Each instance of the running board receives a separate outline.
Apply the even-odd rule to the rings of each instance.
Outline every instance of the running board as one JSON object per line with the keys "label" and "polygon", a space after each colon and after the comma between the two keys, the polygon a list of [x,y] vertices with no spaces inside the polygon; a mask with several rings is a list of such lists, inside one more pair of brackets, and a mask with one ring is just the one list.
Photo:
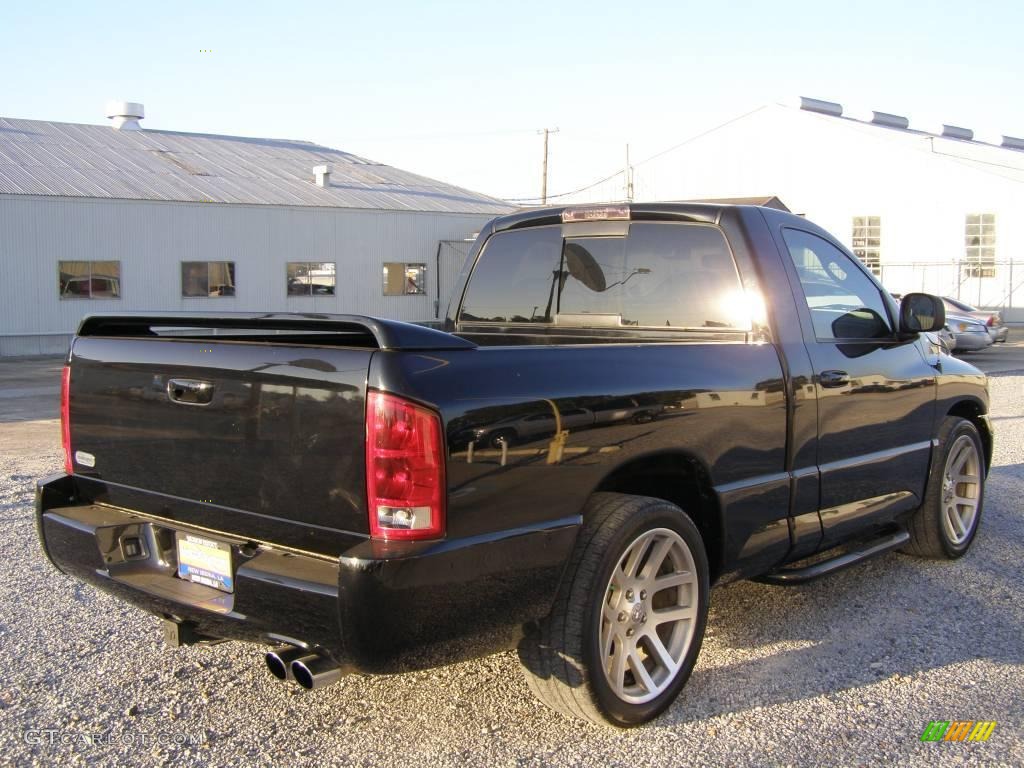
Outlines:
{"label": "running board", "polygon": [[910,539],[909,532],[901,530],[886,537],[866,542],[858,548],[826,560],[802,567],[794,568],[784,568],[756,578],[755,581],[777,585],[795,585],[804,583],[835,572],[905,545]]}

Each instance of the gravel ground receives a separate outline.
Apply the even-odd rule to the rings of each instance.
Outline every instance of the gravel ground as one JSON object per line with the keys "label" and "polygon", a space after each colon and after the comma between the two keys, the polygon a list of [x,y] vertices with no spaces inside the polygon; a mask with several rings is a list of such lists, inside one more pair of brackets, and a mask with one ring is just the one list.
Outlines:
{"label": "gravel ground", "polygon": [[[278,682],[264,670],[260,648],[237,643],[169,650],[161,646],[158,620],[55,572],[37,545],[32,509],[33,481],[60,466],[58,423],[52,420],[0,424],[0,650],[0,765],[162,765],[171,760],[208,765],[731,765],[1024,765],[1024,529],[1020,504],[1024,487],[1024,375],[999,375],[991,380],[998,445],[981,530],[970,555],[952,565],[891,554],[805,587],[785,588],[740,582],[714,591],[707,639],[694,675],[676,704],[653,725],[620,733],[563,719],[532,700],[511,652],[422,673],[380,678],[354,677],[316,693]],[[918,738],[929,720],[998,720],[988,743],[921,743]]]}

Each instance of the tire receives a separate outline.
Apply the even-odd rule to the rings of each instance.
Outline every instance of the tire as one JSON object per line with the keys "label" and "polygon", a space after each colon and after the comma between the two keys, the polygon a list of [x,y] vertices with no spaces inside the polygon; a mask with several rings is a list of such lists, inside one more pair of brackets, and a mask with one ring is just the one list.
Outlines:
{"label": "tire", "polygon": [[[525,635],[518,652],[529,688],[541,702],[561,713],[602,725],[631,727],[650,721],[672,704],[692,672],[703,640],[708,609],[709,575],[706,553],[698,528],[679,507],[660,499],[612,493],[597,493],[591,497],[584,512],[584,522],[549,616]],[[653,579],[660,575],[662,586],[652,590]]]}
{"label": "tire", "polygon": [[[983,448],[978,430],[973,423],[963,418],[950,416],[942,422],[938,436],[939,444],[934,453],[923,503],[915,512],[909,523],[910,543],[902,550],[908,554],[937,559],[955,559],[964,555],[972,544],[982,517],[986,472]],[[955,478],[960,478],[960,482],[951,482]]]}

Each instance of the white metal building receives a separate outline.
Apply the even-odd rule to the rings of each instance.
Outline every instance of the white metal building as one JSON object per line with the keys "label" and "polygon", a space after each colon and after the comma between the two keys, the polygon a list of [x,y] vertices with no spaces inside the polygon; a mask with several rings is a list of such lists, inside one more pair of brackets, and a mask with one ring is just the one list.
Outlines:
{"label": "white metal building", "polygon": [[502,201],[308,142],[141,130],[142,104],[116,103],[107,108],[114,125],[89,125],[0,118],[0,356],[63,352],[79,320],[88,313],[137,310],[350,312],[417,321],[441,316],[466,248],[444,246],[445,242],[459,244],[491,218],[511,209]]}
{"label": "white metal building", "polygon": [[[857,120],[835,103],[805,98],[792,106],[766,105],[634,166],[631,180],[635,199],[666,200],[776,196],[795,213],[804,214],[845,242],[881,276],[892,292],[926,291],[957,297],[970,304],[1002,309],[1007,319],[1024,321],[1024,139],[1001,135],[983,142],[972,130],[955,126],[919,126],[901,116],[876,111]],[[573,200],[621,200],[628,185],[625,172]]]}

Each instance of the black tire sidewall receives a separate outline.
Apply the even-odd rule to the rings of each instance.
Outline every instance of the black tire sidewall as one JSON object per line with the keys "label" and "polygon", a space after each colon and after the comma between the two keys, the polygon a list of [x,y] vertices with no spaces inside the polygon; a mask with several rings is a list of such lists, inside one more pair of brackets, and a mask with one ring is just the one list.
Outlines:
{"label": "black tire sidewall", "polygon": [[[708,562],[700,533],[691,520],[677,507],[665,501],[648,507],[629,519],[627,524],[621,526],[606,547],[591,590],[584,622],[583,656],[590,683],[599,707],[609,720],[620,727],[639,725],[656,717],[674,701],[690,676],[700,651],[707,619],[709,591]],[[680,534],[692,554],[698,573],[698,604],[697,623],[691,644],[675,678],[668,688],[651,701],[641,704],[624,703],[612,690],[603,671],[600,647],[600,618],[606,594],[605,588],[626,547],[645,531],[658,528],[668,528]]]}
{"label": "black tire sidewall", "polygon": [[[986,473],[984,449],[977,428],[969,421],[962,419],[957,421],[946,437],[941,454],[941,459],[932,480],[935,484],[934,493],[933,522],[937,527],[942,547],[949,558],[959,558],[967,552],[976,537],[983,513]],[[963,543],[958,545],[952,542],[948,537],[943,523],[944,507],[942,496],[942,484],[951,449],[961,435],[968,435],[974,443],[979,463],[980,480],[979,485],[978,506],[969,535]]]}

